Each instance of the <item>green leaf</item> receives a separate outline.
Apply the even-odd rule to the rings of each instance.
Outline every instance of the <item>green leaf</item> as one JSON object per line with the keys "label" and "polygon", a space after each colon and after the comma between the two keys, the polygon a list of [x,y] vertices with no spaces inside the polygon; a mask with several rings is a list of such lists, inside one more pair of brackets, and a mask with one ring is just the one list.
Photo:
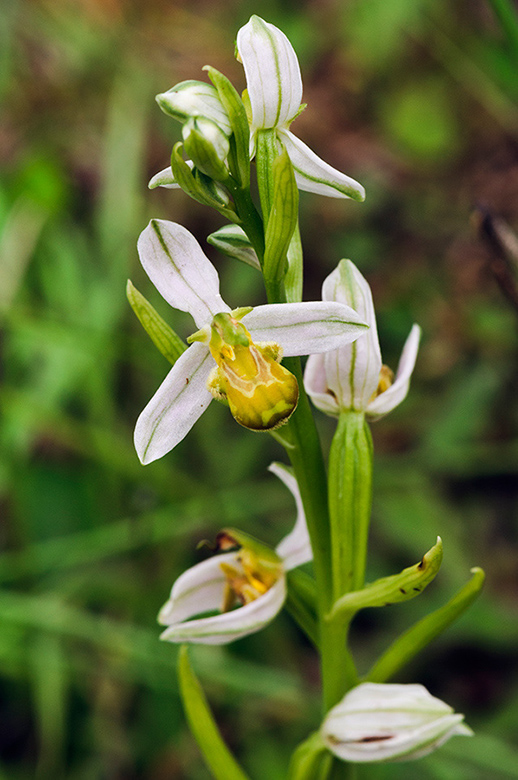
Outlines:
{"label": "green leaf", "polygon": [[409,600],[417,596],[435,577],[439,570],[443,556],[443,549],[442,540],[438,537],[437,542],[423,557],[419,563],[405,569],[398,574],[380,579],[360,590],[347,593],[336,601],[328,617],[332,619],[341,614],[345,615],[348,619],[359,610],[368,607],[382,607]]}
{"label": "green leaf", "polygon": [[191,731],[197,742],[204,757],[206,764],[216,780],[247,780],[247,777],[237,763],[224,742],[214,719],[203,691],[190,665],[187,646],[183,645],[179,651],[178,671],[181,695],[186,715]]}
{"label": "green leaf", "polygon": [[249,126],[245,107],[238,93],[227,77],[211,66],[205,66],[204,70],[208,72],[209,77],[216,88],[220,99],[228,114],[233,134],[231,141],[231,152],[229,156],[229,163],[232,174],[241,187],[248,188],[250,180],[249,137]]}
{"label": "green leaf", "polygon": [[476,567],[471,570],[473,577],[446,605],[423,618],[394,641],[388,649],[374,665],[365,677],[365,680],[375,682],[385,682],[393,676],[425,647],[447,628],[468,608],[478,595],[484,583],[485,575],[482,569]]}
{"label": "green leaf", "polygon": [[173,365],[180,356],[187,348],[183,341],[160,316],[149,302],[134,286],[128,279],[126,291],[128,300],[133,310],[147,333],[155,345],[164,357]]}
{"label": "green leaf", "polygon": [[287,153],[284,149],[281,154],[276,157],[273,163],[273,186],[272,203],[265,236],[265,251],[263,269],[264,276],[267,283],[282,283],[287,269],[287,254],[293,234],[297,225],[299,197],[292,164]]}
{"label": "green leaf", "polygon": [[309,738],[299,745],[292,757],[288,776],[289,780],[324,780],[328,777],[333,759],[331,753],[327,751],[319,732],[314,732]]}

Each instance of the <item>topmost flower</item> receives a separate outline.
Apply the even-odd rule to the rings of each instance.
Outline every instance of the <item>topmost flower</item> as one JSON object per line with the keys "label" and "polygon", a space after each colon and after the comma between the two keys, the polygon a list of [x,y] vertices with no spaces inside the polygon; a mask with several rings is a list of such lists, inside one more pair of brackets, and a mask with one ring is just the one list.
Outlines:
{"label": "topmost flower", "polygon": [[244,66],[251,111],[251,142],[254,147],[258,130],[275,129],[279,140],[285,147],[293,165],[299,189],[331,197],[346,197],[361,201],[365,199],[365,191],[361,184],[332,167],[322,160],[305,144],[290,132],[289,127],[300,111],[302,98],[302,79],[296,54],[290,42],[283,32],[273,25],[254,15],[246,25],[240,29],[237,35],[237,45],[238,57]]}

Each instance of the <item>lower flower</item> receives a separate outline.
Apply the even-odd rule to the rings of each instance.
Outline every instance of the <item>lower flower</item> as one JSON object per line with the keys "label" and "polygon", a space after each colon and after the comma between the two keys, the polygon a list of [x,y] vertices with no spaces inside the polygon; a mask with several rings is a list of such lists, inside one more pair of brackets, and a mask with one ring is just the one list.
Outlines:
{"label": "lower flower", "polygon": [[[217,538],[217,549],[224,552],[192,567],[182,574],[173,585],[170,597],[159,613],[158,621],[167,627],[161,635],[161,639],[173,642],[220,644],[231,642],[262,629],[279,613],[286,598],[286,572],[310,560],[312,555],[302,504],[296,481],[287,467],[275,463],[269,467],[286,485],[294,496],[297,506],[297,520],[294,528],[279,544],[274,551],[243,533],[231,530],[222,532]],[[217,612],[205,617],[210,612]]]}

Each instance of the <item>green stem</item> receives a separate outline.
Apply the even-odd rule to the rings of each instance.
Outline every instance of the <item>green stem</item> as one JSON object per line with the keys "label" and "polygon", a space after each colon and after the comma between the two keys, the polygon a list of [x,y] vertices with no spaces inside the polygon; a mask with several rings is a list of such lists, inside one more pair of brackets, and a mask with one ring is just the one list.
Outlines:
{"label": "green stem", "polygon": [[[342,621],[330,621],[325,619],[333,603],[333,565],[337,566],[336,555],[333,558],[329,522],[326,473],[320,444],[309,402],[304,389],[299,359],[290,358],[284,361],[285,366],[295,375],[299,385],[299,401],[298,406],[283,434],[289,441],[287,452],[293,466],[301,494],[313,553],[313,562],[316,584],[324,712],[337,703],[346,691],[357,683],[358,679],[353,660],[347,645],[348,626]],[[278,154],[278,145],[275,130],[265,130],[258,133],[256,160],[258,182],[264,226],[266,230],[274,196],[273,164]],[[284,281],[265,279],[268,300],[272,303],[285,302],[288,298]],[[292,250],[294,263],[301,262],[300,248],[296,240]],[[293,278],[289,295],[296,299],[299,294],[297,280]],[[366,537],[364,532],[359,538]]]}
{"label": "green stem", "polygon": [[349,625],[339,621],[330,621],[322,620],[320,630],[320,639],[323,694],[323,709],[324,713],[339,702],[347,691],[358,684],[358,676],[352,655],[348,647],[348,635]]}
{"label": "green stem", "polygon": [[240,187],[229,179],[227,185],[231,191],[237,213],[242,225],[241,225],[248,237],[258,257],[259,261],[262,267],[264,255],[264,233],[262,220],[253,202],[249,189]]}
{"label": "green stem", "polygon": [[320,444],[309,402],[304,390],[300,360],[296,358],[287,358],[283,363],[295,376],[299,386],[299,403],[285,430],[289,437],[291,446],[285,449],[292,463],[301,495],[313,552],[313,561],[316,584],[318,614],[322,617],[329,608],[331,592],[330,557],[330,544],[328,518],[326,473]]}

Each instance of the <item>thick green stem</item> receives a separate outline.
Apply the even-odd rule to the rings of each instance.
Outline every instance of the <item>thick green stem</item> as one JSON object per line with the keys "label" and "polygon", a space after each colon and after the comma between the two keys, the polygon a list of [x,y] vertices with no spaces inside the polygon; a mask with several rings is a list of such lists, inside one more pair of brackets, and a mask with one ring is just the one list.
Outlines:
{"label": "thick green stem", "polygon": [[248,237],[258,257],[259,261],[262,267],[264,255],[264,233],[262,220],[253,202],[249,189],[240,187],[236,185],[230,186],[230,179],[228,185],[231,191],[237,213],[241,221],[241,225]]}
{"label": "thick green stem", "polygon": [[291,446],[286,449],[294,469],[303,503],[313,552],[313,561],[316,583],[318,612],[321,617],[329,610],[331,591],[330,552],[326,476],[320,443],[309,403],[303,387],[302,373],[299,358],[288,358],[283,363],[297,378],[300,393],[298,406],[288,424],[286,430]]}
{"label": "thick green stem", "polygon": [[[341,571],[341,564],[334,552],[330,534],[326,474],[319,440],[309,402],[304,389],[299,359],[290,358],[284,361],[285,366],[297,377],[300,393],[298,407],[282,434],[290,443],[286,449],[292,463],[300,490],[313,551],[313,563],[316,582],[324,712],[339,701],[346,691],[358,682],[355,666],[347,644],[348,626],[342,621],[325,620],[333,604],[333,567]],[[258,134],[256,161],[259,190],[264,227],[266,231],[274,197],[273,165],[279,153],[275,130],[265,130]],[[284,280],[264,278],[269,303],[285,302],[288,298]],[[300,295],[296,269],[292,269],[290,299],[297,299]],[[292,263],[299,263],[301,272],[301,251],[294,241]],[[359,539],[366,538],[366,531],[359,531]],[[351,547],[348,555],[354,555]]]}
{"label": "thick green stem", "polygon": [[320,635],[323,693],[323,707],[324,713],[339,702],[346,692],[358,683],[358,677],[355,665],[347,643],[349,624],[344,625],[343,621],[327,621],[323,619],[321,624]]}
{"label": "thick green stem", "polygon": [[372,498],[372,442],[369,429],[362,412],[350,410],[341,413],[331,448],[329,462],[329,501],[333,579],[333,595],[335,600],[347,592],[360,589],[364,583],[368,535]]}

